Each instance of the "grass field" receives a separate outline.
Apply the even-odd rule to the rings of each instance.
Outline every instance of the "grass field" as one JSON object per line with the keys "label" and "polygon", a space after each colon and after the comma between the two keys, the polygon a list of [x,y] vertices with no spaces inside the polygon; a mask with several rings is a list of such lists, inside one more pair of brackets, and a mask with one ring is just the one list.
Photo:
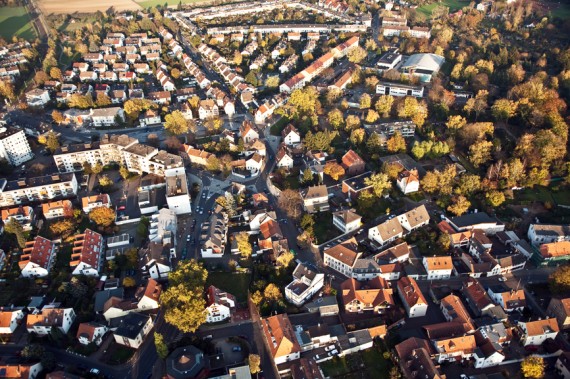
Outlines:
{"label": "grass field", "polygon": [[441,2],[437,2],[430,4],[425,5],[417,8],[417,11],[426,15],[427,17],[431,16],[432,11],[436,6],[441,5],[448,7],[450,13],[454,12],[464,7],[469,5],[469,1],[455,0],[442,0]]}
{"label": "grass field", "polygon": [[206,3],[210,1],[208,0],[145,0],[141,1],[137,1],[141,7],[146,8],[151,7],[162,6],[166,4],[169,6],[176,6],[181,2],[183,6],[184,4],[201,3],[199,2]]}
{"label": "grass field", "polygon": [[321,363],[321,367],[326,377],[337,379],[346,379],[371,378],[378,379],[389,378],[389,373],[392,363],[384,358],[381,351],[376,346],[365,351],[352,354],[342,358],[337,358]]}
{"label": "grass field", "polygon": [[95,1],[75,0],[39,0],[38,5],[46,16],[53,13],[58,14],[66,14],[78,12],[79,13],[93,13],[99,11],[104,12],[112,6],[116,11],[135,10],[139,10],[140,6],[134,0],[99,0]]}
{"label": "grass field", "polygon": [[235,274],[224,272],[209,272],[207,280],[207,285],[213,285],[221,290],[226,291],[232,294],[236,297],[238,302],[246,302],[251,276],[250,274]]}
{"label": "grass field", "polygon": [[37,36],[25,7],[0,7],[0,36],[10,42],[14,35],[29,40],[34,40]]}

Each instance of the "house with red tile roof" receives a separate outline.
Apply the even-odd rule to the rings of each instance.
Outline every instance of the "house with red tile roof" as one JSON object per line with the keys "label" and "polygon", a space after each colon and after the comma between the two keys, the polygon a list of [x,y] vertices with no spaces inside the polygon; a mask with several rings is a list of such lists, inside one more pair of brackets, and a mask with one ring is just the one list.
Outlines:
{"label": "house with red tile roof", "polygon": [[12,334],[16,329],[25,315],[21,309],[15,309],[11,310],[7,309],[6,310],[2,309],[0,312],[0,334]]}
{"label": "house with red tile roof", "polygon": [[18,363],[20,364],[4,363],[0,364],[0,372],[3,372],[2,378],[32,379],[37,378],[40,373],[43,369],[41,362],[36,363]]}
{"label": "house with red tile roof", "polygon": [[101,267],[104,254],[104,239],[102,235],[87,228],[84,233],[76,235],[75,238],[71,258],[70,265],[73,269],[72,275],[99,276],[99,271]]}
{"label": "house with red tile roof", "polygon": [[356,312],[361,313],[365,311],[372,311],[379,314],[384,313],[389,308],[393,307],[395,303],[392,296],[393,291],[386,280],[379,277],[364,282],[360,282],[354,279],[349,279],[341,283],[342,299],[347,312]]}
{"label": "house with red tile roof", "polygon": [[345,169],[346,176],[358,175],[364,173],[365,169],[365,163],[363,159],[355,152],[351,148],[342,158],[342,165]]}
{"label": "house with red tile roof", "polygon": [[102,343],[102,338],[108,330],[107,326],[94,322],[87,322],[79,324],[79,325],[76,337],[81,344],[86,345],[93,343],[98,346]]}
{"label": "house with red tile roof", "polygon": [[8,208],[1,211],[2,222],[6,225],[10,220],[14,220],[22,225],[23,229],[26,231],[32,230],[32,222],[34,221],[35,215],[32,207],[28,206],[20,206],[18,207]]}
{"label": "house with red tile roof", "polygon": [[206,313],[206,322],[209,323],[217,322],[225,320],[231,317],[232,310],[235,310],[236,304],[235,296],[219,289],[211,284],[206,291],[206,298],[207,302]]}
{"label": "house with red tile roof", "polygon": [[262,331],[271,356],[275,364],[278,365],[290,361],[296,360],[300,358],[301,349],[296,336],[295,332],[287,314],[279,314],[261,320]]}
{"label": "house with red tile roof", "polygon": [[425,316],[428,306],[428,304],[415,279],[406,276],[399,279],[397,283],[398,294],[403,303],[409,318]]}
{"label": "house with red tile roof", "polygon": [[100,195],[87,196],[82,198],[82,206],[84,213],[89,214],[92,209],[99,207],[107,207],[107,208],[111,206],[111,202],[109,194],[98,194]]}
{"label": "house with red tile roof", "polygon": [[27,241],[20,258],[19,265],[22,277],[44,277],[48,275],[54,263],[57,249],[55,243],[41,236],[37,236],[33,241]]}

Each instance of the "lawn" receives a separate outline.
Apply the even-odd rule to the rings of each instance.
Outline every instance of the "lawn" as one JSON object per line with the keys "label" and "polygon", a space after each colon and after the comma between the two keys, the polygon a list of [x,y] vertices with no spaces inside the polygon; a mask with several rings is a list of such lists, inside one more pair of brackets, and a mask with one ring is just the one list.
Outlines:
{"label": "lawn", "polygon": [[333,224],[331,212],[323,212],[315,214],[315,219],[314,232],[317,244],[321,244],[326,242],[342,234]]}
{"label": "lawn", "polygon": [[207,280],[207,286],[212,285],[235,296],[240,303],[247,301],[248,291],[251,278],[250,274],[237,274],[225,272],[209,272]]}
{"label": "lawn", "polygon": [[342,358],[337,358],[321,363],[321,367],[326,377],[335,378],[362,378],[362,377],[378,379],[389,378],[389,372],[392,365],[390,361],[385,359],[380,349],[376,346],[365,351],[352,354]]}
{"label": "lawn", "polygon": [[417,8],[418,12],[422,13],[428,17],[431,16],[432,11],[439,5],[442,5],[448,7],[450,13],[455,12],[463,8],[464,7],[469,5],[469,1],[453,0],[443,0],[443,1],[425,5]]}
{"label": "lawn", "polygon": [[21,6],[22,7],[0,7],[0,36],[9,41],[11,41],[13,36],[21,37],[27,40],[34,40],[37,36],[25,7]]}
{"label": "lawn", "polygon": [[176,6],[180,3],[182,3],[182,5],[187,4],[197,3],[201,2],[206,3],[210,1],[206,0],[145,0],[143,1],[137,1],[137,2],[141,7],[146,8],[150,7],[163,6],[166,4],[169,6]]}

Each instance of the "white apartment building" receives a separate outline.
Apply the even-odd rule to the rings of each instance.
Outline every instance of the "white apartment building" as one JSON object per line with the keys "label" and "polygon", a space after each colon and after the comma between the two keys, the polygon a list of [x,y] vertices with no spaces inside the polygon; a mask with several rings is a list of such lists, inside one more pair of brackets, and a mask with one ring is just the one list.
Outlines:
{"label": "white apartment building", "polygon": [[78,144],[63,146],[56,150],[53,156],[55,164],[60,172],[69,172],[80,171],[84,170],[83,163],[89,163],[89,165],[94,166],[98,163],[104,163],[105,161],[101,150],[98,145],[88,143],[86,144]]}
{"label": "white apartment building", "polygon": [[285,287],[285,296],[288,301],[299,307],[301,306],[319,291],[320,291],[324,284],[324,274],[315,272],[310,269],[301,263],[299,263],[293,273],[293,281]]}
{"label": "white apartment building", "polygon": [[18,166],[32,159],[34,157],[25,134],[23,130],[10,127],[0,127],[0,158],[6,159],[12,166]]}
{"label": "white apartment building", "polygon": [[223,291],[216,287],[210,285],[206,292],[207,301],[206,312],[206,322],[208,323],[219,322],[227,319],[231,317],[232,310],[235,309],[236,304],[236,300],[234,296],[228,293]]}
{"label": "white apartment building", "polygon": [[29,333],[35,333],[40,336],[45,336],[51,333],[52,328],[57,328],[65,334],[68,332],[76,317],[76,315],[73,308],[52,308],[46,305],[39,314],[28,314],[27,319],[26,326]]}
{"label": "white apartment building", "polygon": [[333,213],[333,225],[343,233],[348,233],[357,230],[360,226],[362,217],[360,216],[352,210],[346,210]]}
{"label": "white apartment building", "polygon": [[324,262],[325,266],[330,267],[336,271],[347,277],[352,277],[354,266],[357,260],[361,255],[361,253],[357,252],[357,244],[356,239],[352,238],[344,242],[336,245],[324,251]]}
{"label": "white apartment building", "polygon": [[78,184],[75,175],[71,173],[64,173],[62,174],[52,175],[8,181],[0,178],[0,207],[8,207],[33,202],[65,197],[71,197],[77,195]]}
{"label": "white apartment building", "polygon": [[0,311],[0,334],[11,334],[15,331],[18,326],[20,321],[24,318],[24,312],[20,309],[16,309],[14,310],[6,310]]}
{"label": "white apartment building", "polygon": [[184,167],[180,167],[178,168],[173,168],[165,170],[166,186],[167,193],[166,195],[168,207],[178,215],[191,213],[191,199],[188,187],[187,179]]}
{"label": "white apartment building", "polygon": [[42,107],[47,104],[50,100],[50,95],[48,90],[42,89],[37,88],[30,91],[25,94],[27,104],[31,107]]}
{"label": "white apartment building", "polygon": [[151,216],[149,231],[149,240],[152,242],[164,244],[170,244],[175,245],[176,240],[175,236],[177,229],[177,218],[176,213],[171,209],[163,208]]}
{"label": "white apartment building", "polygon": [[539,246],[543,244],[550,243],[566,241],[570,241],[570,225],[560,225],[538,224],[530,224],[527,234],[528,238],[532,245]]}
{"label": "white apartment building", "polygon": [[418,98],[422,98],[424,95],[424,86],[414,86],[396,83],[382,82],[376,85],[376,93],[380,95],[390,95],[398,97],[408,96],[412,96]]}
{"label": "white apartment building", "polygon": [[555,318],[549,318],[540,320],[526,322],[518,322],[518,326],[522,333],[521,341],[525,347],[531,345],[536,346],[540,346],[546,340],[550,338],[555,339],[559,331],[559,327]]}
{"label": "white apartment building", "polygon": [[92,109],[90,113],[91,113],[91,117],[94,126],[111,126],[116,125],[118,120],[124,122],[125,120],[124,110],[119,107],[111,107],[109,108]]}
{"label": "white apartment building", "polygon": [[394,218],[382,223],[374,227],[369,229],[368,234],[368,238],[381,246],[389,243],[403,236],[404,231],[398,219]]}

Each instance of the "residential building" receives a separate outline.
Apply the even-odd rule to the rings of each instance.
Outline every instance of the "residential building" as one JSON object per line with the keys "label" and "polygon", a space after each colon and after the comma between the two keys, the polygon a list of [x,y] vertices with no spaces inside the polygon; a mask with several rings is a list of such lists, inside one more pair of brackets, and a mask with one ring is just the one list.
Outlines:
{"label": "residential building", "polygon": [[10,310],[1,308],[0,311],[0,334],[4,335],[13,333],[22,321],[25,315],[21,309],[10,309]]}
{"label": "residential building", "polygon": [[539,224],[530,224],[527,234],[529,240],[533,246],[539,246],[546,243],[550,243],[566,241],[570,241],[570,225],[561,225]]}
{"label": "residential building", "polygon": [[92,109],[90,113],[91,113],[91,118],[94,126],[98,127],[101,126],[114,126],[118,124],[118,122],[124,122],[125,120],[124,110],[119,107],[109,107],[111,108],[106,108]]}
{"label": "residential building", "polygon": [[401,172],[398,176],[396,183],[399,189],[405,194],[413,193],[419,191],[420,182],[419,177],[417,170],[412,170],[408,171],[406,170]]}
{"label": "residential building", "polygon": [[259,134],[255,129],[252,123],[248,120],[244,121],[240,127],[239,132],[243,142],[247,144],[254,141],[255,140],[259,139]]}
{"label": "residential building", "polygon": [[43,369],[41,362],[36,363],[20,363],[16,364],[10,363],[0,363],[0,372],[3,373],[3,378],[33,379],[37,378]]}
{"label": "residential building", "polygon": [[474,278],[469,278],[464,280],[462,285],[461,292],[473,314],[477,317],[481,317],[483,315],[487,315],[489,311],[496,307],[484,288],[478,280]]}
{"label": "residential building", "polygon": [[283,139],[283,142],[288,146],[293,146],[299,144],[301,141],[301,136],[298,130],[292,124],[288,124],[283,130],[281,134]]}
{"label": "residential building", "polygon": [[348,176],[353,176],[358,175],[364,173],[365,169],[365,163],[363,159],[355,152],[351,148],[342,158],[342,165],[345,170],[345,174]]}
{"label": "residential building", "polygon": [[70,265],[73,269],[72,275],[99,276],[103,258],[104,248],[104,239],[102,235],[87,228],[83,234],[75,235],[74,240],[73,248],[71,256]]}
{"label": "residential building", "polygon": [[522,311],[526,305],[526,300],[525,293],[523,289],[512,289],[502,284],[497,285],[492,285],[488,287],[487,291],[489,295],[493,301],[501,306],[505,312],[509,313],[515,311]]}
{"label": "residential building", "polygon": [[201,253],[202,258],[219,258],[223,257],[226,245],[228,224],[228,216],[223,210],[221,206],[217,205],[213,211],[209,218],[209,224],[206,229],[204,234],[201,238],[202,242]]}
{"label": "residential building", "polygon": [[142,269],[146,274],[147,272],[151,279],[159,280],[167,279],[168,275],[171,270],[171,264],[172,258],[176,258],[175,249],[170,247],[170,245],[163,245],[162,243],[150,242],[148,249],[144,250]]}
{"label": "residential building", "polygon": [[386,53],[381,56],[376,65],[381,69],[386,70],[394,69],[402,60],[402,56],[399,52],[398,48],[390,48]]}
{"label": "residential building", "polygon": [[86,196],[82,198],[82,208],[84,213],[89,214],[94,208],[101,207],[107,207],[107,208],[111,207],[111,200],[109,194],[98,194],[100,195]]}
{"label": "residential building", "polygon": [[547,260],[565,260],[570,258],[570,241],[560,241],[562,242],[545,243],[540,246],[539,251],[542,259]]}
{"label": "residential building", "polygon": [[324,265],[331,268],[347,277],[352,277],[354,267],[357,260],[361,255],[357,250],[358,246],[355,238],[353,237],[346,241],[324,250]]}
{"label": "residential building", "polygon": [[300,358],[301,349],[296,337],[295,332],[287,315],[288,314],[279,314],[261,320],[261,326],[270,354],[276,366],[286,362],[298,359]]}
{"label": "residential building", "polygon": [[121,318],[120,322],[117,328],[114,332],[114,338],[116,343],[132,348],[138,349],[152,329],[153,324],[150,316],[141,313],[131,312]]}
{"label": "residential building", "polygon": [[464,306],[459,297],[455,295],[451,294],[440,300],[440,308],[447,322],[458,322],[463,324],[465,332],[471,332],[475,330],[475,327],[471,318],[467,310]]}
{"label": "residential building", "polygon": [[192,165],[202,166],[206,166],[209,158],[215,155],[205,151],[206,150],[200,150],[196,149],[189,145],[183,145],[184,151],[188,158],[188,159]]}
{"label": "residential building", "polygon": [[570,379],[570,352],[563,352],[558,358],[555,364],[555,367],[557,372],[562,378],[566,379]]}
{"label": "residential building", "polygon": [[406,276],[399,279],[397,283],[398,293],[406,310],[408,317],[412,318],[425,316],[428,308],[428,304],[415,279]]}
{"label": "residential building", "polygon": [[324,274],[315,272],[308,267],[301,263],[299,263],[293,273],[293,281],[285,287],[285,296],[288,301],[297,306],[300,307],[314,295],[321,290],[324,284]]}
{"label": "residential building", "polygon": [[144,127],[149,125],[153,125],[160,124],[161,122],[161,118],[159,113],[149,108],[146,112],[139,117],[139,121],[140,127]]}
{"label": "residential building", "polygon": [[57,249],[55,243],[41,236],[37,236],[33,241],[27,241],[20,257],[19,265],[22,277],[44,277],[48,275],[55,261]]}
{"label": "residential building", "polygon": [[[168,379],[183,379],[190,378],[203,379],[208,377],[209,371],[208,359],[205,357],[203,352],[197,348],[191,345],[176,348],[166,359],[166,370]],[[227,379],[243,379],[237,375]],[[220,379],[225,379],[225,377],[221,377]],[[249,378],[246,379],[251,379],[251,373]],[[229,369],[230,371],[234,369]]]}
{"label": "residential building", "polygon": [[361,225],[361,221],[362,217],[353,210],[342,210],[333,213],[333,225],[343,233],[348,233],[357,230]]}
{"label": "residential building", "polygon": [[290,151],[285,144],[281,144],[278,150],[275,158],[276,160],[276,164],[278,168],[289,168],[289,169],[293,168],[294,164],[294,160],[292,155]]}
{"label": "residential building", "polygon": [[428,275],[427,278],[429,280],[442,280],[450,278],[453,270],[453,265],[452,261],[451,256],[435,256],[433,257],[424,257],[422,263],[425,268]]}
{"label": "residential building", "polygon": [[403,263],[409,260],[410,246],[405,242],[396,245],[391,247],[375,255],[373,258],[378,264],[384,264],[391,263],[389,264],[398,263]]}
{"label": "residential building", "polygon": [[200,120],[204,120],[209,118],[218,116],[219,115],[219,111],[218,106],[214,101],[215,100],[207,99],[209,100],[204,100],[200,101],[198,112]]}
{"label": "residential building", "polygon": [[0,180],[0,207],[7,207],[34,202],[58,198],[76,196],[77,194],[77,181],[73,173],[65,174],[50,175],[38,177],[20,179],[12,181]]}
{"label": "residential building", "polygon": [[310,213],[314,213],[323,211],[327,211],[329,208],[329,201],[328,190],[326,185],[321,185],[317,186],[312,186],[306,189],[301,191],[301,196],[303,200],[303,205],[306,212]]}
{"label": "residential building", "polygon": [[548,318],[534,321],[524,322],[519,321],[518,326],[522,332],[521,341],[524,346],[538,346],[542,345],[544,341],[550,338],[555,339],[560,329],[555,318]]}
{"label": "residential building", "polygon": [[374,227],[369,229],[368,234],[368,238],[379,245],[382,246],[392,242],[397,239],[403,237],[404,230],[398,219],[399,218],[392,218]]}
{"label": "residential building", "polygon": [[106,334],[108,330],[107,326],[94,322],[85,322],[79,324],[78,330],[76,336],[80,344],[84,345],[88,345],[92,343],[99,347],[102,341],[102,337]]}
{"label": "residential building", "polygon": [[432,341],[435,349],[435,359],[438,363],[464,361],[472,357],[477,347],[474,335],[466,335],[463,336],[435,341]]}
{"label": "residential building", "polygon": [[98,144],[94,143],[86,143],[84,144],[77,144],[62,146],[54,152],[53,157],[55,164],[60,172],[67,172],[82,171],[85,164],[89,164],[92,167],[100,163],[105,163],[105,158]]}
{"label": "residential building", "polygon": [[424,204],[413,209],[397,216],[398,221],[406,232],[410,232],[421,227],[426,225],[429,223],[430,217]]}
{"label": "residential building", "polygon": [[495,218],[491,217],[486,212],[479,212],[477,213],[472,213],[461,216],[450,218],[452,219],[445,218],[446,221],[454,228],[456,232],[463,232],[475,229],[482,230],[485,234],[492,235],[505,230],[505,225]]}
{"label": "residential building", "polygon": [[31,107],[43,107],[51,100],[50,95],[48,90],[38,88],[28,91],[25,95],[27,104]]}
{"label": "residential building", "polygon": [[236,300],[234,296],[211,285],[206,291],[206,314],[206,322],[209,323],[219,322],[231,318],[232,311],[235,310],[236,304]]}
{"label": "residential building", "polygon": [[40,336],[45,336],[51,334],[52,328],[56,328],[65,334],[68,332],[76,317],[76,315],[73,308],[56,308],[45,306],[40,313],[28,314],[26,323],[26,327],[29,333],[35,333]]}
{"label": "residential building", "polygon": [[410,96],[418,98],[422,98],[424,95],[424,86],[415,86],[398,83],[386,82],[382,82],[376,85],[376,94],[381,95],[391,95],[397,97]]}
{"label": "residential building", "polygon": [[35,215],[32,206],[20,206],[18,207],[9,208],[1,210],[1,218],[4,225],[13,220],[21,225],[26,232],[32,229],[32,224],[35,218]]}
{"label": "residential building", "polygon": [[556,319],[561,330],[570,329],[570,298],[566,298],[560,299],[556,298],[552,298],[547,308],[546,312],[548,316],[556,318]]}
{"label": "residential building", "polygon": [[175,246],[176,244],[177,222],[177,217],[176,212],[171,209],[166,208],[162,208],[151,216],[149,228],[149,240],[156,243]]}
{"label": "residential building", "polygon": [[34,157],[24,131],[16,128],[2,126],[0,129],[0,158],[6,159],[11,166],[18,166],[30,160]]}
{"label": "residential building", "polygon": [[389,308],[394,307],[394,301],[392,297],[393,292],[386,280],[380,277],[375,278],[364,282],[360,282],[352,278],[345,281],[341,284],[342,297],[345,308],[347,312],[356,312],[361,313],[365,311],[372,311],[379,314],[384,313]]}
{"label": "residential building", "polygon": [[395,346],[400,368],[403,374],[403,377],[407,379],[443,379],[446,377],[440,373],[439,366],[435,366],[431,358],[431,349],[429,344],[426,340],[413,337],[411,337]]}
{"label": "residential building", "polygon": [[366,183],[366,178],[368,178],[373,174],[370,172],[365,172],[365,173],[343,180],[342,185],[342,192],[346,195],[347,199],[356,200],[360,194],[371,189],[372,185]]}
{"label": "residential building", "polygon": [[186,175],[184,167],[177,168],[172,168],[164,171],[166,181],[167,199],[168,207],[178,215],[191,213],[191,199]]}

